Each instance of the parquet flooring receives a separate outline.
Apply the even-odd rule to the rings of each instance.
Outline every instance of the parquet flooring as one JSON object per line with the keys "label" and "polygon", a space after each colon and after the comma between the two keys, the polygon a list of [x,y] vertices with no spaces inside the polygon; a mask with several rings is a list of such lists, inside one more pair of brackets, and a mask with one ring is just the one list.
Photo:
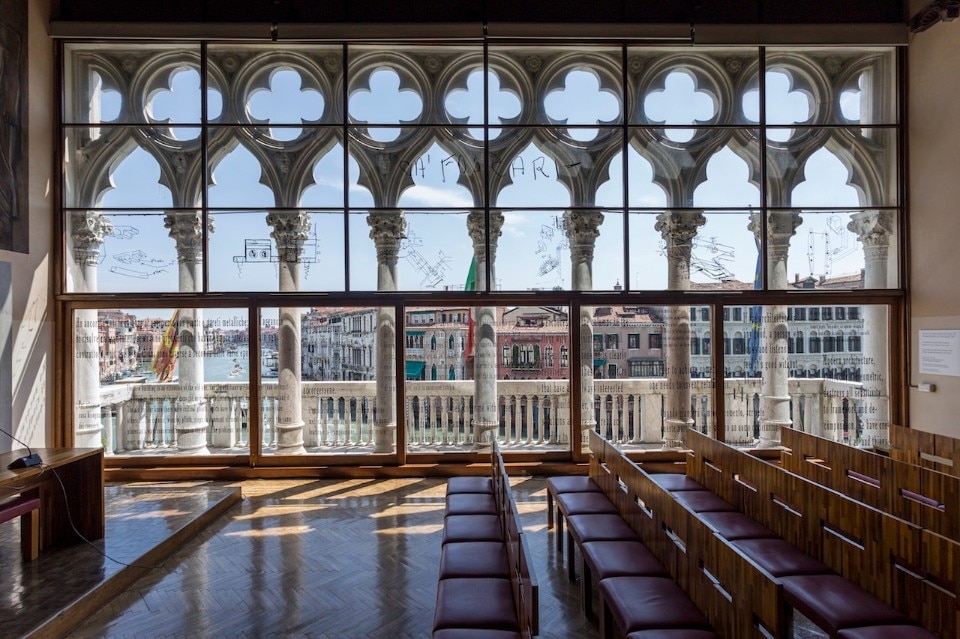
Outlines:
{"label": "parquet flooring", "polygon": [[[240,486],[244,498],[170,557],[96,612],[68,635],[71,639],[114,638],[270,638],[274,637],[420,639],[430,638],[435,602],[445,490],[444,479],[349,480],[255,480],[233,483],[197,482],[188,489],[197,494]],[[540,585],[541,637],[551,639],[595,639],[599,634],[596,625],[581,618],[577,585],[567,580],[565,566],[553,551],[554,533],[546,531],[545,484],[541,478],[516,478],[512,481]],[[148,509],[132,515],[161,529],[175,508],[167,504],[150,514]],[[128,484],[126,490],[185,491],[185,484]],[[15,540],[5,543],[4,556],[17,551]],[[0,635],[6,636],[4,620],[0,615]],[[114,501],[108,493],[108,510]]]}
{"label": "parquet flooring", "polygon": [[0,638],[35,637],[42,639],[61,636],[81,619],[99,608],[116,593],[124,589],[196,534],[198,530],[217,518],[239,499],[239,490],[222,485],[182,482],[159,485],[110,485],[105,488],[106,510],[106,532],[104,540],[45,551],[33,562],[22,562],[19,549],[19,521],[15,520],[0,526]]}

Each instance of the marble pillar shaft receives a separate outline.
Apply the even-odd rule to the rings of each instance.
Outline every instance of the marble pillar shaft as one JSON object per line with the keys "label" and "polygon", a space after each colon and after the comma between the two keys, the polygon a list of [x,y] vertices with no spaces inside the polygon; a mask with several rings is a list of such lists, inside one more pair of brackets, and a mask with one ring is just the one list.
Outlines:
{"label": "marble pillar shaft", "polygon": [[[177,354],[177,365],[178,377],[174,419],[178,451],[190,454],[202,454],[207,452],[207,406],[204,389],[204,354],[203,317],[201,309],[181,309],[177,321],[177,332],[179,343]],[[185,292],[202,291],[204,231],[204,215],[198,211],[171,211],[166,214],[164,222],[170,236],[176,242],[179,290]],[[213,231],[210,223],[208,230]]]}
{"label": "marble pillar shaft", "polygon": [[[278,363],[278,401],[276,454],[300,454],[305,453],[303,431],[301,361],[301,320],[299,307],[279,307],[279,316],[277,365]],[[273,211],[267,215],[267,223],[272,228],[271,237],[275,240],[278,252],[279,287],[281,292],[297,292],[300,287],[301,258],[304,242],[308,239],[311,226],[309,213],[302,211]]]}
{"label": "marble pillar shaft", "polygon": [[[683,433],[693,423],[691,412],[692,385],[690,375],[690,314],[688,305],[670,306],[667,315],[666,338],[666,374],[668,387],[663,442],[664,448],[676,448],[683,446]],[[693,240],[699,228],[707,222],[700,210],[676,210],[658,215],[655,228],[665,240],[668,266],[668,289],[673,290],[688,290],[690,286],[690,264]]]}
{"label": "marble pillar shaft", "polygon": [[[376,412],[374,426],[375,452],[390,453],[395,450],[396,428],[396,383],[397,379],[396,350],[397,331],[395,309],[381,306],[377,312],[376,347]],[[402,212],[398,210],[372,212],[366,219],[370,228],[370,237],[374,242],[377,255],[377,290],[383,292],[397,291],[397,270],[400,243],[406,236],[406,221]]]}
{"label": "marble pillar shaft", "polygon": [[[74,443],[78,447],[99,447],[103,445],[103,432],[100,396],[100,341],[98,311],[94,309],[82,309],[75,312],[75,429]],[[73,244],[73,257],[79,268],[79,279],[76,289],[83,292],[96,292],[98,287],[98,268],[103,240],[114,228],[108,217],[96,212],[88,211],[75,213],[71,216],[71,237]]]}

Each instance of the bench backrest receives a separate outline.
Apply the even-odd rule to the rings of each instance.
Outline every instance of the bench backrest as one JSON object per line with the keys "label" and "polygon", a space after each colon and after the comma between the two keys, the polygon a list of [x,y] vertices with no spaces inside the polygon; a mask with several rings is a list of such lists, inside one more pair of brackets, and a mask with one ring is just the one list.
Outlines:
{"label": "bench backrest", "polygon": [[922,466],[956,476],[960,476],[960,439],[948,436],[923,431],[894,424],[889,424],[890,456],[895,459]]}
{"label": "bench backrest", "polygon": [[510,576],[521,634],[524,638],[535,637],[539,632],[539,591],[535,571],[530,561],[529,546],[521,524],[519,514],[506,469],[498,444],[494,440],[493,447],[494,489],[503,536],[507,551]]}
{"label": "bench backrest", "polygon": [[786,469],[895,516],[954,540],[960,540],[960,478],[865,450],[785,427],[781,429],[781,443],[787,450],[781,451],[781,465]]}

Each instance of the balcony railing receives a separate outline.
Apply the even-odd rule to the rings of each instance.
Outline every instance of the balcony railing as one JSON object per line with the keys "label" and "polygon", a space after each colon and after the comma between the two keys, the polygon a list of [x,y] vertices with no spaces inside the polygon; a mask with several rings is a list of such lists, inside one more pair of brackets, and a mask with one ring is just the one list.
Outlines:
{"label": "balcony railing", "polygon": [[[100,396],[106,454],[172,454],[177,452],[176,431],[179,386],[175,383],[134,383],[102,386]],[[372,381],[339,381],[335,382],[305,382],[301,385],[304,447],[311,453],[369,453],[374,447],[376,383]],[[570,449],[572,423],[581,423],[578,411],[571,412],[567,380],[501,380],[497,382],[499,426],[495,433],[500,445],[517,449],[544,450]],[[407,381],[404,389],[406,406],[396,412],[405,419],[407,449],[413,452],[469,450],[473,445],[474,381]],[[662,441],[668,380],[644,378],[594,381],[595,430],[624,447],[657,448]],[[836,440],[855,443],[862,400],[860,383],[820,379],[790,379],[791,417],[796,428]],[[250,424],[249,389],[247,382],[205,383],[208,451],[229,454],[245,454],[249,449]],[[724,382],[725,432],[728,443],[749,444],[759,436],[760,379],[731,379]],[[713,380],[697,379],[691,381],[691,416],[697,429],[713,435],[715,422],[712,411]],[[277,443],[278,384],[263,383],[260,418],[263,450],[268,454]],[[577,429],[572,438],[581,439],[585,434]]]}

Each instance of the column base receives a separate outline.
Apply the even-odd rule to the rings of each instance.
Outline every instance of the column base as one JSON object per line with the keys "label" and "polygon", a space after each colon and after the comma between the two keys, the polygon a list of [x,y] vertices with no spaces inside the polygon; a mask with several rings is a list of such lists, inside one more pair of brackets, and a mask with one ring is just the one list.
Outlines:
{"label": "column base", "polygon": [[301,455],[306,453],[303,443],[303,431],[304,425],[302,423],[292,426],[277,426],[277,440],[276,455]]}
{"label": "column base", "polygon": [[87,429],[76,429],[74,439],[74,446],[81,448],[99,448],[103,447],[103,428],[102,427]]}
{"label": "column base", "polygon": [[769,419],[765,420],[761,420],[760,429],[760,437],[754,445],[758,448],[775,448],[781,445],[780,431],[782,427],[789,427],[793,424],[792,420],[780,420]]}
{"label": "column base", "polygon": [[374,453],[383,454],[393,454],[395,451],[395,442],[396,424],[375,425],[374,434],[375,443],[374,446]]}
{"label": "column base", "polygon": [[206,439],[206,425],[188,429],[176,428],[176,445],[179,452],[188,455],[205,455],[209,454]]}
{"label": "column base", "polygon": [[685,447],[684,438],[685,430],[694,424],[693,419],[681,420],[667,418],[664,423],[664,435],[662,449],[671,450],[681,449]]}
{"label": "column base", "polygon": [[492,446],[492,442],[499,424],[495,423],[482,423],[474,422],[474,449],[477,450],[488,448]]}

